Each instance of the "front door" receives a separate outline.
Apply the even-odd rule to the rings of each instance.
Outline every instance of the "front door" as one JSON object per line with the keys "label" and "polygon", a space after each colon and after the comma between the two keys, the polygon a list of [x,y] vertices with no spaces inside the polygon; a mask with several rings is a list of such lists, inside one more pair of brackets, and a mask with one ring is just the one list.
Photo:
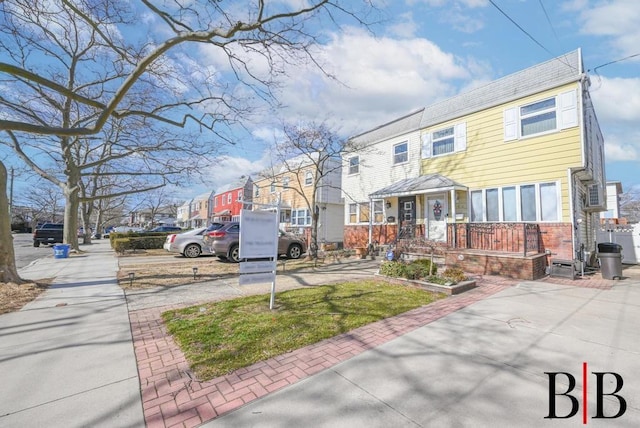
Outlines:
{"label": "front door", "polygon": [[426,236],[427,239],[437,241],[446,241],[446,220],[448,211],[446,198],[444,194],[438,194],[427,196],[425,210],[426,210],[425,217],[427,219]]}
{"label": "front door", "polygon": [[410,197],[402,197],[398,199],[399,205],[399,226],[400,224],[399,238],[413,238],[415,230],[416,204],[416,199],[414,195]]}

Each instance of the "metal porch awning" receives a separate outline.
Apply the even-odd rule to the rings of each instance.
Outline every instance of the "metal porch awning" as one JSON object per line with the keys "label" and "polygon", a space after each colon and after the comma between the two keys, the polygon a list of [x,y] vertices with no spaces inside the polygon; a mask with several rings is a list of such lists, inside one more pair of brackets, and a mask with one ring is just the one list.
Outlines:
{"label": "metal porch awning", "polygon": [[417,177],[404,179],[369,194],[369,199],[380,199],[392,197],[396,197],[409,196],[418,194],[433,193],[454,190],[460,190],[467,191],[467,187],[447,177],[441,175],[437,173],[422,175]]}

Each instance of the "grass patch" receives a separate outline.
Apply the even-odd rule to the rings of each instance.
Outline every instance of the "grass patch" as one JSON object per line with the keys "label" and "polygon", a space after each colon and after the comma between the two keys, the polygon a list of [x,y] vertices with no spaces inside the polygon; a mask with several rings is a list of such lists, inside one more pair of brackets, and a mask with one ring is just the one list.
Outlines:
{"label": "grass patch", "polygon": [[307,289],[298,289],[276,293],[276,307],[273,311],[269,310],[270,295],[251,296],[164,312],[163,318],[169,330],[185,354],[192,370],[200,380],[208,380],[263,360],[309,345],[385,318],[390,317],[433,302],[445,296],[415,288],[384,283],[379,281],[371,280],[320,286]]}

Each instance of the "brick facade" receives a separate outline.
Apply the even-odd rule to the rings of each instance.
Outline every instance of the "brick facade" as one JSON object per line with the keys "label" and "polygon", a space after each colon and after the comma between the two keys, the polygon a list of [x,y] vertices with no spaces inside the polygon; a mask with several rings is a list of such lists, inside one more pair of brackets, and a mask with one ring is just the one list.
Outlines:
{"label": "brick facade", "polygon": [[445,257],[445,263],[447,267],[457,267],[468,273],[483,275],[497,275],[510,278],[524,280],[534,280],[546,276],[547,257],[544,253],[527,257],[519,255],[502,253],[491,254],[480,250],[447,250]]}

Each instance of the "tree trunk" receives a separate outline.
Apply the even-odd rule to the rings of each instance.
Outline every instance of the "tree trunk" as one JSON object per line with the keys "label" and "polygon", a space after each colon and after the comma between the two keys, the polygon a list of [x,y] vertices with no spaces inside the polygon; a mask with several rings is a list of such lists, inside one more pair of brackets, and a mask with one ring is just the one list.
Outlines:
{"label": "tree trunk", "polygon": [[74,251],[79,251],[78,236],[78,220],[79,200],[78,196],[77,185],[74,187],[72,183],[68,182],[66,187],[64,190],[65,201],[64,220],[64,243],[69,244]]}
{"label": "tree trunk", "polygon": [[5,213],[0,216],[0,283],[14,283],[21,284],[26,282],[19,277],[16,266],[15,259],[15,255],[13,247],[13,238],[11,232],[11,219],[9,215],[9,204],[6,191],[7,189],[7,171],[3,162],[0,161],[0,213]]}

